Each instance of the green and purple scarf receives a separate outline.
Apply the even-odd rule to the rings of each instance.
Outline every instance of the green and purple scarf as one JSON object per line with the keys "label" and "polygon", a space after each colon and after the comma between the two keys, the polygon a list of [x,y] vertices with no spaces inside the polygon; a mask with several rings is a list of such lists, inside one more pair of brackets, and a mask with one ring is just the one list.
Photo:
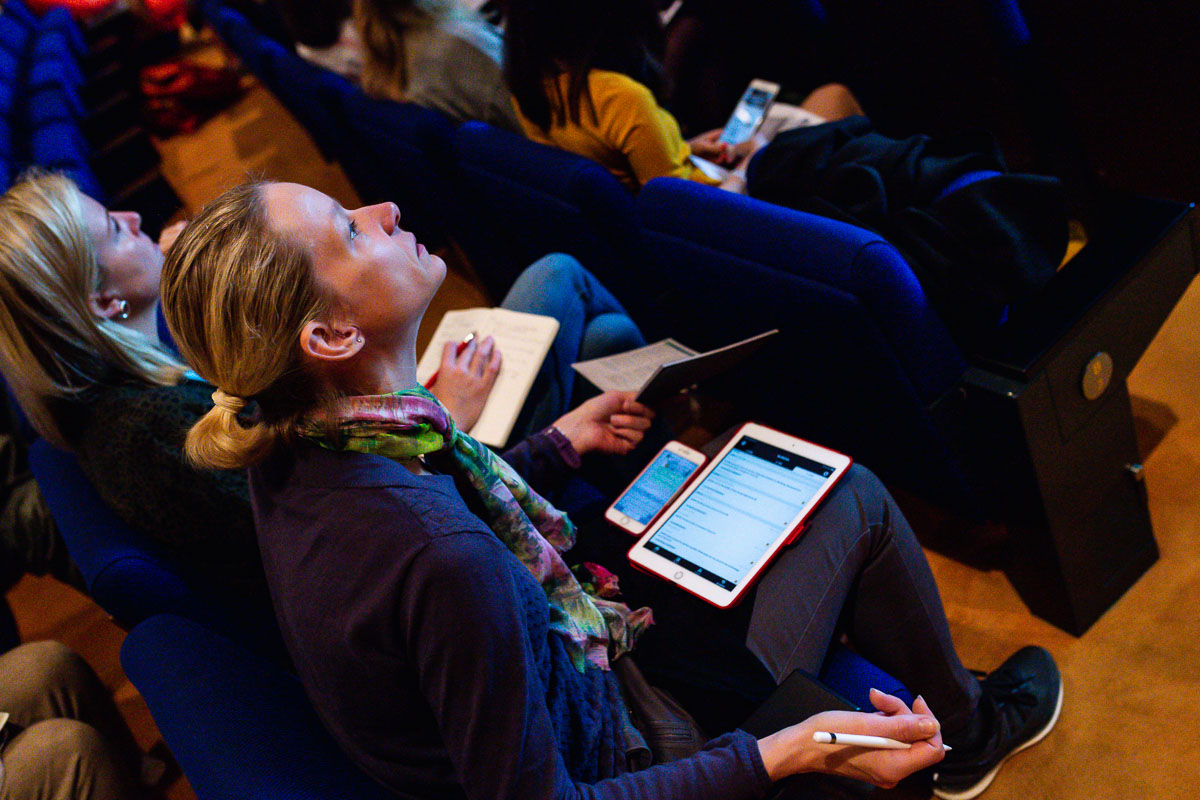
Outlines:
{"label": "green and purple scarf", "polygon": [[[624,655],[653,620],[649,607],[631,611],[626,605],[585,592],[560,555],[574,545],[575,529],[568,517],[535,492],[511,465],[485,446],[459,430],[442,404],[423,387],[385,395],[349,397],[305,419],[300,434],[327,448],[380,455],[401,461],[445,451],[452,468],[477,492],[487,514],[486,522],[504,545],[526,567],[547,595],[550,629],[564,638],[573,664],[581,672],[589,665],[608,670],[610,659]],[[340,441],[331,441],[328,432],[336,428]]]}

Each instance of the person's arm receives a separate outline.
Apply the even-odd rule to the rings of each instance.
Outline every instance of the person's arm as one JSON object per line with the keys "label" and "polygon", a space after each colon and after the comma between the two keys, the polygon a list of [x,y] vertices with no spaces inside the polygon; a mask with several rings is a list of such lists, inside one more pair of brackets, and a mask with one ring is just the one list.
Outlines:
{"label": "person's arm", "polygon": [[712,742],[696,756],[588,785],[573,782],[560,755],[530,637],[521,569],[496,540],[488,535],[464,534],[432,539],[406,573],[404,591],[398,593],[397,625],[408,662],[416,666],[419,682],[468,799],[507,798],[526,800],[589,798],[600,800],[674,798],[735,800],[762,796],[770,782],[753,737],[739,731]]}
{"label": "person's arm", "polygon": [[561,486],[565,477],[580,466],[580,457],[588,453],[627,454],[640,443],[654,416],[654,412],[634,399],[636,393],[610,391],[588,400],[561,417],[550,427],[517,444],[501,455],[537,490],[545,496]]}
{"label": "person's arm", "polygon": [[605,75],[590,82],[603,137],[624,154],[639,186],[657,177],[677,177],[713,185],[717,183],[700,172],[690,161],[691,148],[682,137],[678,123],[671,114],[659,106],[653,95],[646,87],[622,76]]}

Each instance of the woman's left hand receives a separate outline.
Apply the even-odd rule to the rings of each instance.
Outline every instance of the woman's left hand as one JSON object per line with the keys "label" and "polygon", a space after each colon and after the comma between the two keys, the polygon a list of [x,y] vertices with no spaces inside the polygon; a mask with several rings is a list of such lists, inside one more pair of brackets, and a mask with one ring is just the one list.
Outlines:
{"label": "woman's left hand", "polygon": [[591,452],[614,454],[627,454],[640,443],[654,416],[653,410],[635,401],[636,393],[609,391],[587,401],[558,419],[553,425],[569,440],[576,451],[581,455]]}
{"label": "woman's left hand", "polygon": [[718,164],[730,163],[733,159],[733,149],[726,143],[718,141],[724,129],[718,128],[706,132],[687,141],[693,154],[699,157]]}

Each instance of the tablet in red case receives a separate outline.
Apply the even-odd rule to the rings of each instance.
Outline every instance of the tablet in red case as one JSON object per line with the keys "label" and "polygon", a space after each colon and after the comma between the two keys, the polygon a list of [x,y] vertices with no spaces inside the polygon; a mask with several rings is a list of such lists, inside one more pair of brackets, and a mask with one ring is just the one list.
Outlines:
{"label": "tablet in red case", "polygon": [[804,529],[818,505],[852,464],[850,457],[756,423],[746,423],[644,534],[628,554],[633,565],[672,582],[709,603],[725,609],[737,603],[783,547],[793,541]]}

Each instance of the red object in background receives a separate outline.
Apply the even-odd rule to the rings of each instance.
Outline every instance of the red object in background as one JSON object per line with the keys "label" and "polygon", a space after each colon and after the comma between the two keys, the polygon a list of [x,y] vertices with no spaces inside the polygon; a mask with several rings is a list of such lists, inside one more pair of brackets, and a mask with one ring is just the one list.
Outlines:
{"label": "red object in background", "polygon": [[196,130],[201,123],[242,96],[240,76],[236,70],[223,67],[210,67],[179,58],[142,68],[138,87],[145,98],[144,110],[146,123],[156,135],[164,137]]}
{"label": "red object in background", "polygon": [[[187,0],[139,0],[134,5],[134,10],[140,12],[153,23],[166,29],[179,28],[186,20]],[[29,7],[39,14],[53,7],[62,7],[67,9],[78,19],[88,19],[108,9],[115,4],[117,0],[26,0]]]}

